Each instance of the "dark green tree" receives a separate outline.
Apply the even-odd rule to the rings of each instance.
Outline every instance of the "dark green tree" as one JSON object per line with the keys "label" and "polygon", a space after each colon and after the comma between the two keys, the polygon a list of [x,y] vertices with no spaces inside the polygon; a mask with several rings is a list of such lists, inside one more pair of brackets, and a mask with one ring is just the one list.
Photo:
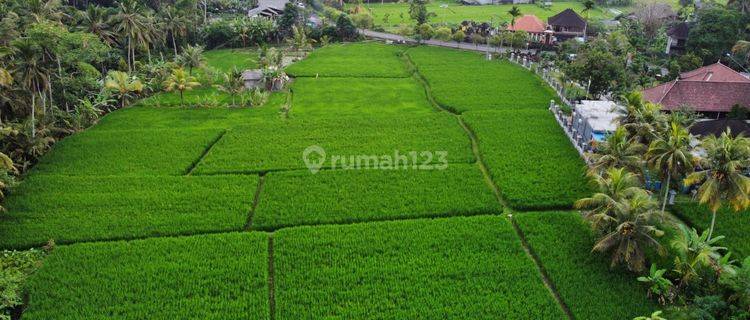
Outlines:
{"label": "dark green tree", "polygon": [[725,56],[738,41],[742,39],[746,22],[748,18],[743,16],[738,10],[729,9],[719,6],[715,6],[698,11],[696,24],[690,31],[690,35],[687,45],[689,51],[694,52],[700,56],[706,64],[715,62]]}
{"label": "dark green tree", "polygon": [[421,25],[427,23],[430,18],[434,16],[434,13],[429,13],[426,7],[427,0],[413,0],[410,2],[409,13],[410,17],[417,22],[416,25]]}

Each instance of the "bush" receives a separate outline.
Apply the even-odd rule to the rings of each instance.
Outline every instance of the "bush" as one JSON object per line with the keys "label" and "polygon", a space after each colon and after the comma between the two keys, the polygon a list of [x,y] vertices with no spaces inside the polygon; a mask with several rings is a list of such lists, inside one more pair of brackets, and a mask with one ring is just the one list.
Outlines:
{"label": "bush", "polygon": [[466,36],[464,32],[460,30],[457,30],[452,36],[452,40],[456,42],[462,42],[465,40]]}
{"label": "bush", "polygon": [[424,40],[428,40],[433,37],[434,33],[433,27],[425,23],[425,24],[418,25],[416,29],[416,33],[420,36],[420,38]]}
{"label": "bush", "polygon": [[11,319],[11,311],[23,303],[22,294],[22,289],[28,276],[38,269],[44,254],[42,250],[35,249],[24,251],[4,251],[0,252],[0,319]]}
{"label": "bush", "polygon": [[451,39],[451,29],[447,27],[441,27],[436,29],[433,37],[439,40],[444,41],[450,41]]}
{"label": "bush", "polygon": [[353,23],[357,28],[366,29],[371,29],[373,26],[373,19],[372,15],[366,12],[361,13],[353,14],[350,17]]}

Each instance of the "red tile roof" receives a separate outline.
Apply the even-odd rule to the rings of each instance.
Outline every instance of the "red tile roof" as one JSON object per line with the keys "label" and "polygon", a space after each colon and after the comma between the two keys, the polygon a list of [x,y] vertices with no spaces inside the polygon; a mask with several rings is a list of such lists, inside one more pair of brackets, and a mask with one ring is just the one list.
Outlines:
{"label": "red tile roof", "polygon": [[524,16],[516,20],[514,26],[508,26],[508,30],[515,31],[524,31],[532,33],[541,33],[546,30],[546,26],[543,21],[534,15],[524,15]]}
{"label": "red tile roof", "polygon": [[750,80],[724,65],[718,63],[681,74],[680,78],[643,91],[643,96],[645,100],[662,105],[664,110],[673,110],[685,105],[692,107],[701,112],[729,112],[734,104],[750,107]]}
{"label": "red tile roof", "polygon": [[691,71],[680,74],[680,80],[685,81],[704,81],[727,82],[750,82],[750,80],[732,69],[720,63],[717,63],[707,66]]}

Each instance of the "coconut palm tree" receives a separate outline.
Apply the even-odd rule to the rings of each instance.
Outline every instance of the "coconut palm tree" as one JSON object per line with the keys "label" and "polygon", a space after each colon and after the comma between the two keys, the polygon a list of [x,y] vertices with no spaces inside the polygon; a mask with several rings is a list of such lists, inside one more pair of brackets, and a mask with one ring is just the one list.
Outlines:
{"label": "coconut palm tree", "polygon": [[656,211],[657,204],[649,195],[639,192],[630,197],[623,198],[616,202],[613,208],[613,214],[614,229],[597,241],[592,250],[599,252],[611,254],[611,266],[624,263],[630,271],[640,272],[644,269],[646,258],[646,249],[650,247],[654,248],[662,255],[664,251],[657,238],[665,234],[655,226],[654,215]]}
{"label": "coconut palm tree", "polygon": [[111,19],[117,33],[124,38],[126,42],[126,46],[129,71],[132,71],[135,60],[135,51],[138,46],[147,47],[152,41],[152,34],[150,21],[146,15],[146,8],[137,0],[121,0],[118,5],[117,12]]}
{"label": "coconut palm tree", "polygon": [[700,159],[701,167],[706,170],[693,173],[683,181],[687,185],[701,184],[698,190],[698,199],[701,204],[706,204],[712,213],[712,217],[708,235],[709,240],[713,234],[717,210],[724,204],[729,204],[736,212],[745,209],[750,205],[749,197],[750,191],[750,179],[742,173],[750,164],[750,139],[740,136],[733,138],[728,130],[719,137],[710,136],[703,140],[701,145],[705,152],[705,156]]}
{"label": "coconut palm tree", "polygon": [[107,8],[96,5],[89,5],[85,11],[77,11],[79,23],[78,28],[79,30],[88,32],[96,35],[105,43],[109,45],[115,44],[115,35],[108,23],[110,12]]}
{"label": "coconut palm tree", "polygon": [[662,216],[664,213],[671,180],[681,177],[693,171],[694,167],[694,159],[691,152],[692,148],[691,144],[692,136],[685,127],[683,127],[676,123],[671,123],[668,131],[664,132],[651,143],[646,154],[647,161],[651,168],[660,174],[663,178],[663,201],[661,209]]}
{"label": "coconut palm tree", "polygon": [[110,71],[107,76],[104,83],[105,88],[113,92],[118,99],[121,108],[125,107],[127,99],[133,95],[140,93],[143,89],[143,85],[141,81],[130,77],[127,73],[119,71]]}
{"label": "coconut palm tree", "polygon": [[33,139],[36,134],[36,128],[34,124],[36,124],[36,97],[42,95],[49,82],[49,70],[43,66],[43,50],[40,46],[31,40],[22,38],[12,42],[12,47],[13,55],[16,59],[16,63],[12,72],[20,83],[30,95],[31,104],[30,108],[31,126],[30,131]]}
{"label": "coconut palm tree", "polygon": [[624,127],[620,126],[601,143],[597,148],[597,153],[590,153],[589,158],[593,163],[590,169],[594,172],[600,172],[608,168],[615,167],[625,168],[632,172],[641,173],[643,163],[642,156],[646,149],[644,145],[637,141],[628,137],[628,132]]}
{"label": "coconut palm tree", "polygon": [[167,31],[174,51],[174,55],[178,56],[176,38],[178,36],[184,37],[187,33],[187,29],[189,22],[187,18],[181,14],[183,13],[171,4],[167,6],[163,6],[159,13],[159,21],[164,31]]}
{"label": "coconut palm tree", "polygon": [[574,206],[578,209],[585,209],[584,217],[591,222],[594,228],[602,233],[607,233],[611,231],[613,226],[616,221],[616,210],[617,206],[620,201],[640,195],[648,195],[648,192],[640,188],[641,183],[637,175],[627,171],[623,168],[617,168],[611,167],[606,169],[603,175],[592,173],[589,175],[591,182],[598,191],[590,197],[581,199],[575,202]]}
{"label": "coconut palm tree", "polygon": [[245,86],[244,81],[242,77],[242,72],[235,68],[232,71],[223,75],[223,82],[214,86],[221,91],[229,94],[231,98],[233,106],[236,106],[235,99],[236,95],[240,94],[245,90]]}
{"label": "coconut palm tree", "polygon": [[511,17],[511,26],[515,27],[515,22],[517,18],[521,16],[522,14],[520,10],[517,6],[513,6],[508,12],[508,13]]}
{"label": "coconut palm tree", "polygon": [[176,62],[183,67],[187,67],[191,76],[194,68],[202,68],[205,64],[205,59],[203,55],[204,50],[204,46],[195,46],[189,45],[183,48],[183,52],[177,57]]}
{"label": "coconut palm tree", "polygon": [[582,12],[585,13],[586,17],[586,20],[589,20],[590,16],[590,11],[594,9],[595,5],[595,2],[592,0],[584,0],[582,4],[583,5],[583,9]]}
{"label": "coconut palm tree", "polygon": [[166,79],[164,83],[165,91],[169,92],[174,91],[179,91],[180,97],[181,106],[184,107],[184,92],[189,91],[196,87],[201,85],[196,79],[196,78],[186,73],[183,68],[178,68],[173,70],[172,74]]}
{"label": "coconut palm tree", "polygon": [[659,105],[643,101],[642,96],[640,92],[633,92],[621,97],[625,108],[618,110],[620,114],[618,118],[619,123],[629,132],[629,135],[645,145],[649,145],[657,137],[658,133],[666,130],[667,125],[667,116],[661,112],[661,108]]}

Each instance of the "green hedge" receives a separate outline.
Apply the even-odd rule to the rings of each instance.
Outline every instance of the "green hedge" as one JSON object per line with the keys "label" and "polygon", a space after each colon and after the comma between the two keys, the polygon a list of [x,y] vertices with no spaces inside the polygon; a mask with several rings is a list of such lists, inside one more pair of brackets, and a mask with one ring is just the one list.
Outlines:
{"label": "green hedge", "polygon": [[536,212],[512,215],[519,225],[532,249],[540,259],[545,269],[563,300],[569,307],[576,319],[608,319],[617,320],[628,319],[647,314],[659,309],[657,305],[648,299],[645,288],[636,279],[637,275],[609,268],[609,259],[590,252],[596,240],[588,224],[576,212]]}
{"label": "green hedge", "polygon": [[286,226],[357,222],[408,218],[501,213],[502,209],[476,166],[467,164],[453,164],[445,170],[378,170],[374,171],[362,170],[325,170],[313,175],[308,171],[272,173],[266,177],[258,207],[253,219],[253,228],[271,230]]}
{"label": "green hedge", "polygon": [[483,216],[373,223],[342,226],[301,227],[280,230],[274,236],[276,319],[533,319],[564,319],[565,316],[543,284],[532,261],[528,258],[508,221],[504,218]]}
{"label": "green hedge", "polygon": [[31,175],[10,195],[5,204],[9,211],[0,215],[0,248],[39,246],[52,239],[59,243],[112,239],[127,239],[158,236],[241,230],[247,221],[258,180],[258,176],[176,177],[91,177]]}
{"label": "green hedge", "polygon": [[591,191],[584,176],[585,164],[548,110],[504,110],[495,111],[468,112],[462,116],[470,127],[476,134],[483,159],[489,167],[493,179],[498,185],[503,196],[511,207],[522,210],[533,210],[559,208],[570,208],[575,200],[589,196]]}
{"label": "green hedge", "polygon": [[81,244],[58,247],[45,261],[41,269],[31,277],[28,283],[29,302],[22,319],[265,319],[269,319],[268,290],[268,235],[257,233],[228,234],[101,243]]}

